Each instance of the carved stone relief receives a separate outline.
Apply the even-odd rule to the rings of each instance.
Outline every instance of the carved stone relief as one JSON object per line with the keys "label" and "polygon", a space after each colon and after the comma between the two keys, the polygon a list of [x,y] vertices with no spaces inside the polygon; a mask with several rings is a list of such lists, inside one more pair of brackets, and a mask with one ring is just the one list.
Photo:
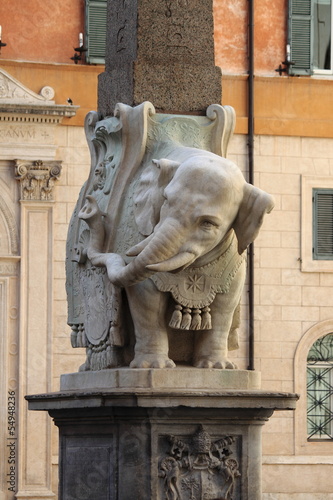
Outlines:
{"label": "carved stone relief", "polygon": [[53,188],[56,180],[60,177],[61,169],[61,161],[52,161],[44,162],[40,160],[33,161],[15,160],[15,167],[16,179],[20,181],[21,197],[22,200],[48,201],[53,200]]}
{"label": "carved stone relief", "polygon": [[[155,368],[174,367],[176,362],[188,362],[199,368],[236,368],[228,358],[228,350],[237,348],[237,329],[239,325],[239,303],[245,277],[245,249],[257,235],[265,214],[273,208],[272,196],[247,183],[236,165],[224,158],[234,124],[234,111],[214,104],[208,108],[206,116],[157,115],[152,104],[146,102],[136,107],[118,104],[112,117],[99,121],[96,113],[89,114],[86,120],[86,132],[92,158],[90,175],[82,190],[72,218],[68,234],[66,267],[69,314],[68,322],[72,328],[72,346],[87,348],[87,360],[81,370],[97,370],[127,364],[134,368]],[[184,348],[174,354],[172,338],[183,336]],[[184,336],[183,331],[192,332],[190,337]]]}
{"label": "carved stone relief", "polygon": [[[160,494],[159,498],[165,500],[231,500],[239,497],[240,479],[241,474],[239,462],[239,437],[231,436],[216,437],[212,438],[202,425],[192,436],[175,436],[171,435],[160,437],[160,446],[166,450],[161,456],[159,462]],[[164,446],[167,441],[168,447]]]}
{"label": "carved stone relief", "polygon": [[46,86],[42,88],[40,94],[37,94],[26,87],[10,75],[4,70],[0,68],[0,104],[5,101],[8,102],[8,101],[20,103],[42,103],[40,102],[51,104],[55,102],[52,100],[55,94],[54,90],[50,87]]}
{"label": "carved stone relief", "polygon": [[[75,116],[78,106],[64,105],[55,104],[54,98],[56,93],[53,88],[49,86],[43,86],[38,94],[25,86],[0,67],[0,121],[18,121],[23,122],[28,121],[38,121],[38,118],[30,115],[39,115],[39,122],[42,115],[52,115],[52,123],[60,122],[62,116]],[[17,113],[23,113],[23,116],[18,117]]]}

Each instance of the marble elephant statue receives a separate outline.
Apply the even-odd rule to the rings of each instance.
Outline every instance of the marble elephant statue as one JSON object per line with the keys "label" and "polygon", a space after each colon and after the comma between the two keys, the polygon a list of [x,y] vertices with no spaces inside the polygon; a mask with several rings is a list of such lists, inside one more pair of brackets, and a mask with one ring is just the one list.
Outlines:
{"label": "marble elephant statue", "polygon": [[[134,368],[170,368],[176,365],[169,357],[169,330],[189,330],[193,332],[193,349],[192,364],[197,367],[226,369],[235,368],[234,363],[228,359],[228,339],[233,327],[234,314],[239,304],[246,273],[246,248],[257,236],[265,214],[270,212],[273,207],[273,199],[269,194],[246,182],[239,168],[231,161],[206,151],[183,147],[175,150],[165,158],[152,161],[139,180],[134,193],[134,212],[135,220],[143,239],[129,249],[125,255],[103,252],[105,236],[104,218],[94,197],[89,195],[78,216],[89,225],[90,237],[87,254],[93,265],[106,267],[108,278],[114,286],[125,288],[135,332],[135,354],[130,366]],[[174,302],[174,309],[167,318],[170,294]]]}

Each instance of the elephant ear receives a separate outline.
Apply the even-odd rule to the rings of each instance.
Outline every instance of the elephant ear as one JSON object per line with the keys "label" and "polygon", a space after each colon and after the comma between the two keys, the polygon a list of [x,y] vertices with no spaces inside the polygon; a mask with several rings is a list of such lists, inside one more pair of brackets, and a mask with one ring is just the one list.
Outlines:
{"label": "elephant ear", "polygon": [[176,170],[179,167],[180,163],[166,159],[152,160],[152,164],[145,170],[140,179],[134,194],[134,201],[135,207],[134,211],[135,219],[139,230],[142,235],[147,236],[153,232],[155,225],[159,222],[160,210],[164,202],[164,190],[173,177]]}
{"label": "elephant ear", "polygon": [[240,206],[238,213],[233,225],[238,241],[238,250],[239,254],[243,253],[246,248],[252,243],[257,236],[264,219],[264,215],[272,210],[274,206],[274,200],[272,196],[258,188],[250,184],[246,183],[244,187],[243,199]]}

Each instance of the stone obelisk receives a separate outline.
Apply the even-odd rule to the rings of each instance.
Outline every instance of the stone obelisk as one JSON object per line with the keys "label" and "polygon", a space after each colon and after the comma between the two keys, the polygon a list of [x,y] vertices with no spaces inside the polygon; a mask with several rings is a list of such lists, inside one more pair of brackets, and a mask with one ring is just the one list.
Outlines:
{"label": "stone obelisk", "polygon": [[181,114],[203,114],[211,103],[221,104],[221,71],[214,63],[214,35],[212,0],[114,0],[108,2],[108,10],[105,72],[100,75],[98,90],[98,110],[104,117],[112,114],[116,103],[121,102],[135,107],[146,100],[153,103],[157,112]]}

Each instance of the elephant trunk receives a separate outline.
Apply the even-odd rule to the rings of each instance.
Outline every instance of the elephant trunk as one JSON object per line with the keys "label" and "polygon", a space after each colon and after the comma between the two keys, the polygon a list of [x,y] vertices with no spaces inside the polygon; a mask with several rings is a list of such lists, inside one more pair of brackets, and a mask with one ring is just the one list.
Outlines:
{"label": "elephant trunk", "polygon": [[171,271],[190,264],[194,259],[194,255],[191,253],[179,251],[186,239],[186,234],[178,221],[170,218],[165,220],[151,236],[128,251],[128,255],[137,255],[126,265],[124,259],[117,253],[102,253],[105,235],[104,223],[102,217],[104,215],[100,210],[96,201],[92,196],[87,196],[85,205],[79,213],[79,217],[86,221],[90,229],[90,239],[87,251],[87,255],[94,266],[106,266],[109,279],[115,285],[123,287],[131,286],[144,280],[150,277],[158,271]]}
{"label": "elephant trunk", "polygon": [[105,232],[104,223],[102,217],[104,214],[100,210],[96,201],[93,196],[88,195],[84,205],[77,216],[86,222],[90,229],[90,238],[87,251],[87,255],[93,265],[97,266],[106,265],[106,254],[102,253],[105,236]]}
{"label": "elephant trunk", "polygon": [[185,240],[185,236],[180,224],[172,218],[164,222],[150,239],[149,243],[143,249],[127,266],[122,258],[117,254],[107,254],[106,266],[109,278],[112,283],[116,285],[125,287],[133,285],[142,281],[152,276],[157,270],[154,269],[154,265],[162,262],[167,261],[177,254]]}

